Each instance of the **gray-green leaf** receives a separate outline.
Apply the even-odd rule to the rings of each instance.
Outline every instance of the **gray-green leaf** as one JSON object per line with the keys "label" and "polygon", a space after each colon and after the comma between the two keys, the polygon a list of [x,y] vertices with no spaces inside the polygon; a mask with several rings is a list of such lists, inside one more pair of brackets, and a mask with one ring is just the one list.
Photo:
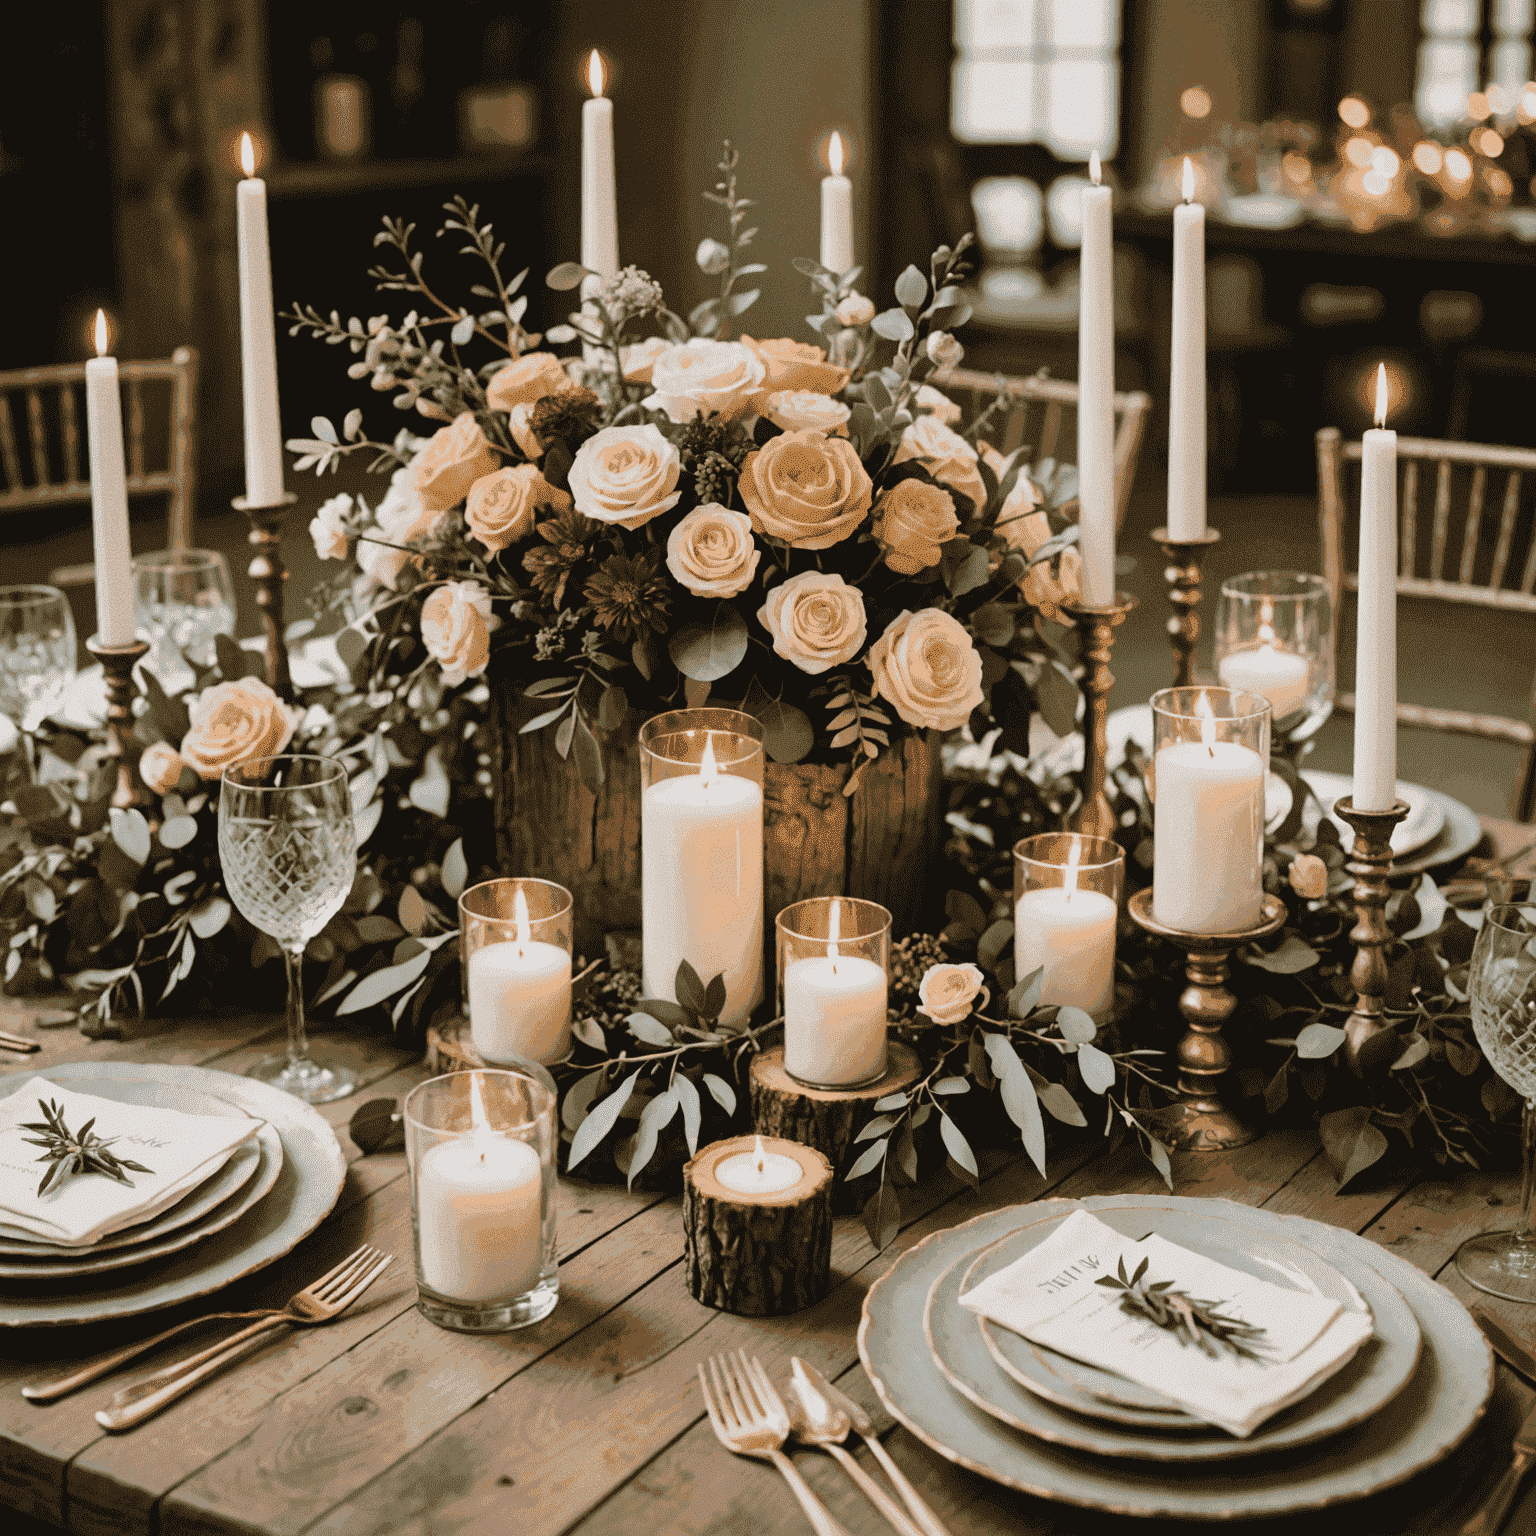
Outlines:
{"label": "gray-green leaf", "polygon": [[613,1093],[596,1104],[576,1129],[567,1163],[568,1170],[573,1169],[593,1150],[612,1129],[629,1098],[639,1074],[638,1070],[624,1080]]}

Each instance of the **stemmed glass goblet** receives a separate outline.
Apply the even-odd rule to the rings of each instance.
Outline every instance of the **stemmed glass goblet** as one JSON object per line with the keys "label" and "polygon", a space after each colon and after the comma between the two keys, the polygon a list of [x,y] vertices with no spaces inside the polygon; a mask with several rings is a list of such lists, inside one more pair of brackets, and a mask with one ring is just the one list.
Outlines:
{"label": "stemmed glass goblet", "polygon": [[31,760],[30,738],[51,710],[58,706],[76,673],[76,634],[69,601],[61,590],[47,585],[0,585],[0,710],[28,740],[27,755]]}
{"label": "stemmed glass goblet", "polygon": [[1510,1300],[1536,1303],[1536,1233],[1532,1224],[1533,1195],[1536,1191],[1536,905],[1502,902],[1486,909],[1472,955],[1469,982],[1471,1014],[1475,1037],[1493,1069],[1524,1100],[1522,1124],[1523,1175],[1520,1214],[1517,1227],[1482,1233],[1464,1242],[1457,1252],[1456,1265],[1463,1278],[1482,1291]]}
{"label": "stemmed glass goblet", "polygon": [[342,763],[320,755],[287,754],[246,760],[226,769],[222,778],[218,824],[219,849],[227,892],[242,916],[277,941],[286,962],[288,986],[288,1033],[286,1053],[259,1061],[248,1073],[314,1105],[343,1097],[356,1087],[355,1074],[343,1066],[315,1059],[308,1051],[301,970],[304,948],[342,907],[355,878],[356,842],[348,778]]}
{"label": "stemmed glass goblet", "polygon": [[185,669],[170,651],[174,650],[188,664],[205,668],[214,661],[216,635],[236,633],[235,593],[225,555],[213,550],[184,549],[157,551],[133,557],[136,622],[153,646],[149,663],[158,674]]}

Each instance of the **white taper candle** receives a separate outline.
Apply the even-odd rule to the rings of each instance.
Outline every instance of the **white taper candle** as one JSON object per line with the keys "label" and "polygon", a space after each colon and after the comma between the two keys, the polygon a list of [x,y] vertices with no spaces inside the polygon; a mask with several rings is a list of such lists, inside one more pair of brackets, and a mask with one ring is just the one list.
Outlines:
{"label": "white taper candle", "polygon": [[1167,527],[1174,540],[1195,541],[1206,531],[1206,382],[1205,221],[1203,206],[1193,200],[1195,187],[1192,163],[1185,158],[1183,176],[1184,203],[1174,209],[1174,234]]}
{"label": "white taper candle", "polygon": [[602,58],[595,48],[589,58],[589,82],[593,96],[582,105],[581,263],[604,280],[613,277],[619,266],[617,230],[613,102],[603,94],[604,80]]}
{"label": "white taper candle", "polygon": [[830,138],[828,154],[831,174],[821,179],[820,260],[823,267],[840,275],[850,270],[855,264],[852,191],[851,180],[843,174],[844,150],[840,134],[834,130]]}
{"label": "white taper candle", "polygon": [[1112,189],[1100,184],[1099,158],[1094,153],[1091,170],[1093,184],[1082,193],[1080,280],[1078,449],[1080,549],[1082,561],[1081,601],[1085,607],[1106,607],[1115,601],[1114,455],[1114,335]]}
{"label": "white taper candle", "polygon": [[1396,799],[1397,676],[1396,671],[1396,575],[1397,553],[1396,432],[1383,428],[1389,399],[1384,364],[1378,370],[1375,407],[1376,428],[1363,435],[1358,593],[1355,736],[1352,799],[1356,810],[1377,811],[1388,809]]}
{"label": "white taper candle", "polygon": [[118,363],[108,352],[107,322],[103,311],[98,311],[94,336],[99,356],[86,362],[87,431],[91,486],[95,582],[97,605],[97,641],[107,647],[132,645],[136,634]]}
{"label": "white taper candle", "polygon": [[241,135],[241,157],[246,179],[237,186],[237,217],[246,497],[250,506],[276,506],[284,497],[284,481],[275,342],[274,313],[265,181],[256,177],[254,148],[249,133]]}

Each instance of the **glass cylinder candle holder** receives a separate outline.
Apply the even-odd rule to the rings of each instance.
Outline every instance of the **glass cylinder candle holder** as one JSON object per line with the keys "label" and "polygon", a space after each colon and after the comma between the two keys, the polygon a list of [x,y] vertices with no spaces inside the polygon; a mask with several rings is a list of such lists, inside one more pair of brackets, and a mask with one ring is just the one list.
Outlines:
{"label": "glass cylinder candle holder", "polygon": [[1309,740],[1331,715],[1335,694],[1334,624],[1327,585],[1321,576],[1287,571],[1262,571],[1243,574],[1223,583],[1216,616],[1215,657],[1218,679],[1224,686],[1262,695],[1271,704],[1273,727],[1293,721],[1286,733],[1293,741]]}
{"label": "glass cylinder candle holder", "polygon": [[826,1089],[856,1088],[879,1080],[886,1071],[887,1009],[891,914],[884,906],[857,898],[816,896],[785,907],[775,919],[779,1012],[784,1021],[784,1062],[787,1075],[804,1086]]}
{"label": "glass cylinder candle holder", "polygon": [[523,1327],[547,1316],[558,1300],[555,1212],[557,1132],[555,1084],[546,1071],[532,1064],[521,1070],[472,1070],[433,1078],[417,1086],[406,1099],[403,1113],[409,1166],[419,1311],[438,1326],[463,1332],[499,1332]]}
{"label": "glass cylinder candle holder", "polygon": [[646,995],[676,1002],[675,983],[680,964],[686,959],[706,985],[717,975],[723,975],[727,996],[719,1020],[730,1027],[744,1024],[763,997],[763,789],[765,762],[763,725],[752,716],[726,709],[691,709],[654,716],[640,729],[643,983]]}
{"label": "glass cylinder candle holder", "polygon": [[1040,1002],[1045,1005],[1073,1005],[1095,1015],[1107,1011],[1113,1000],[1115,943],[1124,872],[1124,851],[1112,840],[1071,832],[1047,832],[1024,838],[1014,847],[1015,973],[1020,981],[1042,967]]}
{"label": "glass cylinder candle holder", "polygon": [[468,888],[459,897],[462,960],[473,1047],[488,1063],[550,1063],[564,1059],[571,1047],[573,901],[570,891],[557,884],[537,878],[498,878]]}
{"label": "glass cylinder candle holder", "polygon": [[1175,687],[1153,694],[1154,752],[1148,787],[1154,806],[1154,916],[1167,927],[1193,933],[1233,933],[1255,925],[1261,915],[1265,784],[1269,753],[1271,711],[1268,700],[1257,694],[1227,688]]}

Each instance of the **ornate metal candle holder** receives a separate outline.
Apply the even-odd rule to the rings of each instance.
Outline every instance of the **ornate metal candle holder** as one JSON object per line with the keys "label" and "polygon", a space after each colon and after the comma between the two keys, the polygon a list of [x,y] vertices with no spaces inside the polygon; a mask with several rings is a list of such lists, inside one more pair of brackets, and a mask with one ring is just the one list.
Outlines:
{"label": "ornate metal candle holder", "polygon": [[284,635],[284,588],[287,572],[281,557],[282,525],[289,510],[297,501],[297,496],[289,491],[277,504],[252,507],[244,496],[234,498],[233,507],[247,515],[252,526],[247,540],[256,552],[248,567],[248,574],[256,584],[256,602],[261,611],[266,640],[265,655],[267,682],[282,699],[291,700],[292,690],[286,641]]}
{"label": "ornate metal candle holder", "polygon": [[112,647],[102,645],[94,635],[86,641],[87,648],[102,664],[105,678],[107,699],[106,724],[110,753],[118,759],[117,784],[110,803],[115,807],[124,808],[147,803],[146,797],[136,788],[133,777],[134,759],[132,739],[133,725],[132,701],[136,690],[133,675],[134,667],[150,650],[149,643],[138,639],[127,645]]}
{"label": "ornate metal candle holder", "polygon": [[1355,877],[1353,897],[1357,923],[1349,935],[1357,950],[1349,978],[1357,993],[1356,1004],[1346,1023],[1345,1059],[1359,1075],[1372,1038],[1383,1028],[1388,967],[1382,952],[1393,938],[1383,913],[1389,894],[1388,880],[1393,862],[1390,842],[1393,830],[1409,813],[1410,807],[1400,799],[1383,811],[1357,811],[1350,795],[1337,801],[1333,810],[1351,826],[1356,837],[1346,869]]}
{"label": "ornate metal candle holder", "polygon": [[1103,838],[1113,837],[1116,822],[1106,792],[1108,700],[1114,681],[1110,666],[1115,630],[1138,604],[1132,594],[1117,591],[1115,603],[1102,607],[1062,605],[1080,631],[1085,661],[1084,689],[1086,704],[1083,726],[1084,740],[1083,801],[1071,824],[1071,829]]}
{"label": "ornate metal candle holder", "polygon": [[1165,927],[1153,914],[1153,892],[1150,887],[1137,892],[1127,905],[1131,918],[1145,931],[1173,942],[1187,952],[1186,973],[1188,984],[1180,998],[1180,1010],[1190,1027],[1178,1046],[1180,1102],[1157,1115],[1157,1131],[1172,1148],[1199,1151],[1227,1150],[1250,1143],[1258,1134],[1225,1106],[1220,1095],[1221,1081],[1232,1065],[1231,1051],[1221,1032],[1236,1007],[1236,999],[1227,988],[1231,951],[1275,932],[1284,925],[1288,910],[1279,898],[1265,895],[1259,920],[1247,929],[1221,933],[1194,933]]}
{"label": "ornate metal candle holder", "polygon": [[1208,529],[1196,540],[1176,540],[1165,527],[1153,530],[1151,536],[1163,552],[1166,563],[1164,573],[1169,588],[1168,599],[1173,611],[1166,624],[1174,657],[1173,686],[1189,686],[1193,681],[1193,662],[1200,631],[1200,620],[1196,611],[1201,595],[1201,564],[1206,550],[1220,539],[1219,531]]}

